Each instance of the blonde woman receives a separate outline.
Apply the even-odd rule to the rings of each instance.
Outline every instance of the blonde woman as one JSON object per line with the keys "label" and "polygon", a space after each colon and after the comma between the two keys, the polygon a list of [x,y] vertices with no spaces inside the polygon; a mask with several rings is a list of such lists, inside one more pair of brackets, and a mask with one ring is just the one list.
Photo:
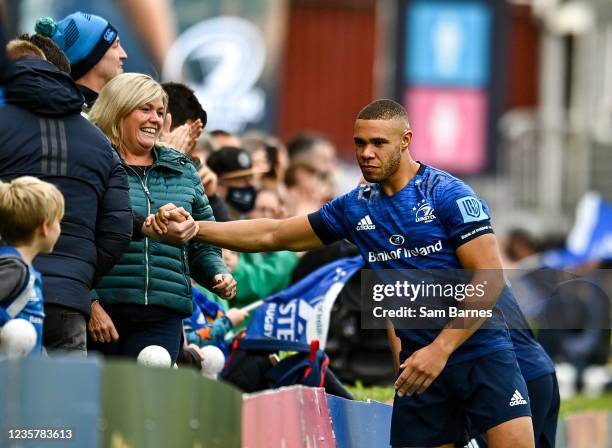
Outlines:
{"label": "blonde woman", "polygon": [[[93,349],[110,356],[136,357],[141,349],[149,345],[159,345],[167,349],[174,363],[178,355],[182,328],[182,319],[192,314],[191,276],[199,283],[225,298],[232,299],[236,291],[236,283],[222,260],[220,250],[212,245],[192,242],[182,245],[174,245],[145,237],[139,241],[133,241],[119,263],[101,280],[96,289],[99,300],[91,306],[98,307],[88,327]],[[104,87],[89,115],[91,121],[106,134],[117,151],[128,174],[132,206],[135,211],[147,216],[164,204],[173,203],[182,208],[197,220],[215,220],[196,171],[189,159],[177,151],[156,144],[163,124],[167,106],[167,96],[160,84],[147,75],[128,73],[117,76]]]}

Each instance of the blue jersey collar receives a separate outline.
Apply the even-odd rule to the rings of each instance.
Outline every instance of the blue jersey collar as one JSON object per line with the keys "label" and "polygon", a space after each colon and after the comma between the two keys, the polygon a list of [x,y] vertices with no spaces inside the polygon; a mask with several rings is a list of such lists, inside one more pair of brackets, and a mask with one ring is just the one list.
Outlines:
{"label": "blue jersey collar", "polygon": [[20,259],[22,259],[20,252],[16,250],[13,246],[5,245],[4,246],[0,246],[0,256],[12,255]]}

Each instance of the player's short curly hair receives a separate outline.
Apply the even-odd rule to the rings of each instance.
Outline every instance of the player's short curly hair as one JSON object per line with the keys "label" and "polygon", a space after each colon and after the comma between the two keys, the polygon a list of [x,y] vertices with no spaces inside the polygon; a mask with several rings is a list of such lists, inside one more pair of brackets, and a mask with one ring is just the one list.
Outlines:
{"label": "player's short curly hair", "polygon": [[362,109],[358,114],[357,119],[364,120],[389,120],[399,118],[408,121],[406,110],[401,104],[389,99],[380,99],[372,102]]}

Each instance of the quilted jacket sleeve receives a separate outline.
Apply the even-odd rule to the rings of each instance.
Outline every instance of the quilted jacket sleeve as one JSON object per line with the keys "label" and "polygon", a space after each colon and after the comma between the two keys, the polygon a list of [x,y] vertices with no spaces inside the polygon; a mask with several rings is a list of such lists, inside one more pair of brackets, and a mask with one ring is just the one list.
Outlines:
{"label": "quilted jacket sleeve", "polygon": [[[200,284],[211,290],[213,285],[213,279],[216,274],[230,273],[222,258],[221,253],[221,249],[216,246],[205,243],[195,242],[192,241],[189,246],[189,264],[192,277]],[[192,165],[187,165],[186,167],[193,182],[194,188],[194,199],[192,213],[194,220],[199,221],[214,221],[215,219],[207,197],[201,184],[199,176]]]}

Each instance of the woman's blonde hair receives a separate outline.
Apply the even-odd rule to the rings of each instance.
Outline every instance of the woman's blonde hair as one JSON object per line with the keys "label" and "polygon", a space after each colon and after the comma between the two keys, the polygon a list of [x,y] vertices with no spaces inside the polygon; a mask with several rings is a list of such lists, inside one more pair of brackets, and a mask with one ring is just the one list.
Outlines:
{"label": "woman's blonde hair", "polygon": [[160,84],[148,75],[137,73],[125,73],[115,77],[105,85],[89,113],[89,119],[104,132],[116,148],[120,148],[122,137],[122,127],[124,118],[135,109],[161,97],[164,105],[164,118],[166,113],[168,102],[168,96]]}
{"label": "woman's blonde hair", "polygon": [[26,243],[31,241],[37,228],[44,223],[51,224],[55,219],[62,220],[64,213],[64,197],[57,187],[32,176],[25,176],[14,179],[11,183],[0,182],[0,237],[9,244]]}

